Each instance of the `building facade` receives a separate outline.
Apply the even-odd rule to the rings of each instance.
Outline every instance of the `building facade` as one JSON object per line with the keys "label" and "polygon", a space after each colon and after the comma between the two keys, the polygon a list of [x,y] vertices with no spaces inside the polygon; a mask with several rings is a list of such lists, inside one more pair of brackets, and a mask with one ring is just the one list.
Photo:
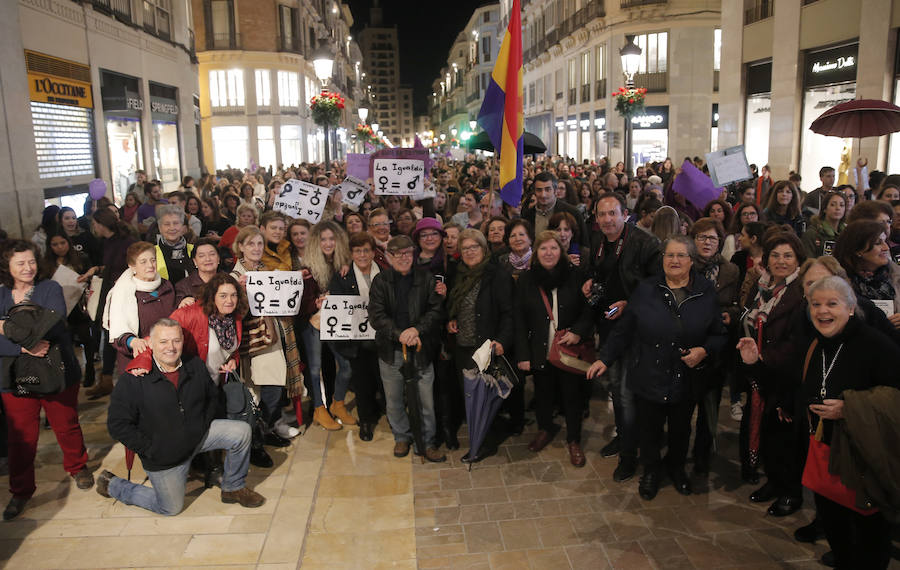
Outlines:
{"label": "building facade", "polygon": [[197,57],[199,61],[199,107],[204,165],[208,171],[230,168],[265,167],[323,161],[326,141],[324,130],[312,122],[308,101],[323,89],[313,70],[312,55],[324,45],[334,57],[334,67],[328,89],[342,94],[347,101],[340,127],[329,131],[330,159],[343,158],[350,143],[348,129],[354,125],[362,68],[362,55],[349,31],[353,21],[349,5],[332,0],[191,0],[197,39]]}
{"label": "building facade", "polygon": [[91,179],[102,178],[107,186],[107,196],[121,202],[138,169],[145,170],[150,178],[160,178],[166,190],[176,190],[183,175],[200,175],[195,108],[197,85],[190,4],[168,0],[19,0],[0,3],[0,25],[3,29],[3,60],[0,64],[0,82],[6,139],[0,146],[0,158],[12,181],[1,190],[9,207],[0,209],[0,225],[11,234],[31,234],[46,202],[70,206],[81,213]]}
{"label": "building facade", "polygon": [[720,138],[722,146],[745,145],[748,159],[760,165],[769,164],[775,177],[783,178],[792,170],[801,173],[803,189],[809,191],[819,186],[818,170],[825,165],[836,168],[839,182],[855,183],[851,170],[859,157],[867,158],[870,171],[876,169],[900,173],[900,139],[898,135],[861,139],[843,139],[815,134],[808,129],[814,119],[836,104],[858,98],[900,101],[900,59],[898,55],[898,29],[900,25],[900,0],[819,0],[799,2],[784,0],[722,0],[723,59],[730,63],[722,70]]}
{"label": "building facade", "polygon": [[[670,156],[677,161],[686,156],[701,155],[717,147],[718,83],[721,39],[720,0],[526,0],[522,2],[525,117],[525,128],[546,143],[549,152],[580,160],[595,160],[606,155],[614,162],[624,158],[623,137],[625,121],[615,110],[615,100],[610,94],[625,83],[619,52],[630,34],[643,51],[640,69],[634,78],[636,86],[648,88],[646,113],[633,119],[633,163],[638,165]],[[501,0],[499,30],[506,31],[512,0]]]}
{"label": "building facade", "polygon": [[384,25],[382,9],[376,0],[370,11],[369,23],[360,34],[360,47],[367,56],[363,64],[365,72],[364,80],[367,86],[371,103],[371,109],[368,122],[377,124],[390,145],[395,146],[411,147],[414,140],[414,132],[412,98],[412,87],[400,83],[400,67],[398,34],[396,26],[388,27]]}
{"label": "building facade", "polygon": [[500,17],[500,4],[490,3],[476,8],[464,28],[456,37],[448,55],[447,64],[441,71],[441,75],[432,84],[433,91],[430,99],[431,123],[436,137],[445,133],[445,140],[455,140],[464,147],[464,133],[472,134],[469,123],[477,118],[499,50],[504,30],[497,27]]}

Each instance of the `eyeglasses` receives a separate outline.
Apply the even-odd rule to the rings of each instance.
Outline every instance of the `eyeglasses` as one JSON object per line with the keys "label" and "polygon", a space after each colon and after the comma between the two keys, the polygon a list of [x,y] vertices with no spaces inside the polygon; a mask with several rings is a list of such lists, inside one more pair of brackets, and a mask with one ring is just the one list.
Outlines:
{"label": "eyeglasses", "polygon": [[418,235],[422,238],[430,238],[439,237],[441,233],[434,231],[423,231]]}
{"label": "eyeglasses", "polygon": [[460,248],[460,251],[464,253],[471,253],[482,249],[480,245],[469,245],[471,246],[467,246]]}
{"label": "eyeglasses", "polygon": [[683,260],[687,259],[691,256],[685,253],[666,253],[662,256],[666,259],[670,260],[674,259]]}
{"label": "eyeglasses", "polygon": [[403,259],[406,258],[412,258],[414,253],[412,249],[406,249],[408,250],[388,252],[394,257]]}
{"label": "eyeglasses", "polygon": [[714,243],[719,241],[718,236],[714,235],[696,235],[695,240],[699,242],[705,242]]}
{"label": "eyeglasses", "polygon": [[387,227],[391,226],[389,222],[379,222],[377,223],[371,223],[370,226],[375,227]]}

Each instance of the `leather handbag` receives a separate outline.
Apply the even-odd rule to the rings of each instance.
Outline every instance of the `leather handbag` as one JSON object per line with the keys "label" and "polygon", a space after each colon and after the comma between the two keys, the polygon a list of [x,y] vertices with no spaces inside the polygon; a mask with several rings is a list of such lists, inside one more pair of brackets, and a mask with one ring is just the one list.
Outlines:
{"label": "leather handbag", "polygon": [[[834,502],[863,515],[870,515],[877,512],[878,508],[862,509],[856,506],[856,491],[849,488],[841,482],[840,477],[829,471],[830,446],[822,441],[824,430],[824,420],[819,419],[816,431],[809,436],[809,445],[807,457],[802,476],[802,485]],[[818,342],[816,339],[810,346],[805,360],[802,378],[805,382],[806,375],[810,360]]]}
{"label": "leather handbag", "polygon": [[573,345],[563,345],[559,342],[569,329],[558,330],[547,294],[539,288],[547,313],[555,332],[549,349],[548,361],[554,366],[562,370],[578,375],[584,375],[596,359],[592,339]]}

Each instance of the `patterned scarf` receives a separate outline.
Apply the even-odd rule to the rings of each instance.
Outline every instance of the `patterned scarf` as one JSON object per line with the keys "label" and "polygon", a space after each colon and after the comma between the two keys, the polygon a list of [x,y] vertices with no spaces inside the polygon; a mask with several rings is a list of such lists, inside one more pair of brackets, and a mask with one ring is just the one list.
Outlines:
{"label": "patterned scarf", "polygon": [[761,270],[761,275],[758,284],[758,292],[754,304],[754,308],[748,313],[747,318],[752,329],[761,329],[762,325],[766,322],[771,313],[780,301],[788,287],[799,275],[799,267],[780,284],[773,283],[774,280],[769,272],[765,270]]}
{"label": "patterned scarf", "polygon": [[524,255],[520,256],[511,251],[509,254],[509,263],[517,270],[528,270],[533,253],[531,248],[528,248]]}
{"label": "patterned scarf", "polygon": [[716,286],[718,285],[717,280],[721,264],[724,262],[724,258],[718,253],[708,259],[704,259],[699,257],[695,264],[698,271],[707,279]]}
{"label": "patterned scarf", "polygon": [[480,264],[470,267],[463,263],[459,265],[453,288],[450,292],[448,300],[449,314],[450,320],[455,319],[462,305],[463,301],[476,284],[480,283],[485,269],[491,259],[486,255]]}
{"label": "patterned scarf", "polygon": [[871,300],[894,300],[896,292],[891,282],[889,266],[885,265],[875,270],[875,272],[867,276],[862,276],[852,272],[850,276],[853,285],[861,296]]}
{"label": "patterned scarf", "polygon": [[237,346],[237,335],[235,319],[233,315],[228,315],[222,316],[218,314],[208,316],[209,327],[215,332],[217,340],[222,349],[228,352],[232,352]]}

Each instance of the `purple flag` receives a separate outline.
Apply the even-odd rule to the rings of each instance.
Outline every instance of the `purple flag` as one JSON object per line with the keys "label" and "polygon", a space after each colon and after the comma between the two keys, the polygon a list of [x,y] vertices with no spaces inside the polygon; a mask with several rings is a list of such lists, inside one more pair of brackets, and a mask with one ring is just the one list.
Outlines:
{"label": "purple flag", "polygon": [[347,174],[355,177],[365,181],[370,176],[369,171],[370,155],[366,154],[361,154],[347,153]]}
{"label": "purple flag", "polygon": [[672,186],[672,190],[681,195],[689,201],[699,210],[703,210],[708,203],[716,199],[720,196],[722,189],[716,188],[711,178],[695,167],[691,161],[685,160],[681,168],[682,171],[676,177]]}
{"label": "purple flag", "polygon": [[[426,179],[431,177],[431,170],[434,162],[429,153],[428,155],[427,153],[425,161],[425,169]],[[417,135],[415,135],[414,146],[413,148],[416,149],[427,150]]]}

